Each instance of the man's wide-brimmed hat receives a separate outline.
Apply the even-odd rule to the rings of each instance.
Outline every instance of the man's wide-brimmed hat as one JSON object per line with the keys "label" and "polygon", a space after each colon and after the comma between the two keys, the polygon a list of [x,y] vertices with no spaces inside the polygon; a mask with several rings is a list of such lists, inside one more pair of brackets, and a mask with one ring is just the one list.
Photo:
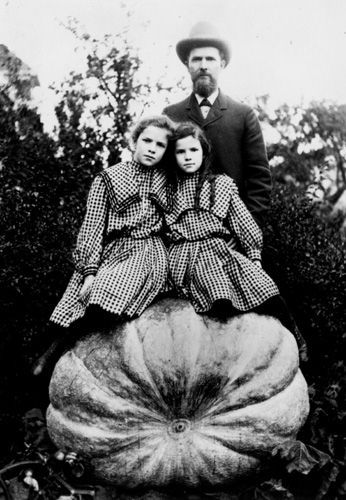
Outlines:
{"label": "man's wide-brimmed hat", "polygon": [[190,51],[195,48],[209,46],[218,48],[223,54],[225,59],[226,65],[228,64],[231,56],[231,51],[229,43],[225,39],[221,38],[219,33],[215,26],[208,22],[198,22],[191,30],[189,37],[178,42],[176,46],[176,51],[181,61],[186,64]]}

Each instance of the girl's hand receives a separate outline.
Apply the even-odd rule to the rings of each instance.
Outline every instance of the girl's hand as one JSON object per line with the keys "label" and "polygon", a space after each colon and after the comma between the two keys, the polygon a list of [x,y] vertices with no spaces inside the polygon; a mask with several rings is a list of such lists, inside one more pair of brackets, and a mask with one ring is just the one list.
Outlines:
{"label": "girl's hand", "polygon": [[260,260],[254,260],[253,263],[258,267],[262,268],[262,265]]}
{"label": "girl's hand", "polygon": [[231,238],[227,243],[227,245],[228,249],[232,250],[236,250],[238,245],[237,246],[237,242],[235,238]]}
{"label": "girl's hand", "polygon": [[85,277],[85,278],[79,294],[78,300],[81,301],[85,301],[87,298],[91,290],[92,285],[95,278],[95,276],[93,275],[89,275]]}

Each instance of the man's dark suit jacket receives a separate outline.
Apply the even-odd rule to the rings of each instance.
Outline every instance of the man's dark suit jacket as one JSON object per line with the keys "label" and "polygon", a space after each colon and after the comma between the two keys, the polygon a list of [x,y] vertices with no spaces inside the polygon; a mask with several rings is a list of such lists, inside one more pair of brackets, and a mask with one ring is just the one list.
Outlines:
{"label": "man's dark suit jacket", "polygon": [[213,152],[213,161],[217,171],[225,173],[234,179],[237,184],[240,195],[257,222],[261,225],[264,216],[269,207],[269,203],[271,187],[271,178],[264,141],[259,122],[254,112],[249,106],[237,102],[220,92],[218,97],[211,108],[205,120],[202,115],[195,96],[191,94],[188,98],[178,103],[168,106],[162,112],[176,122],[193,121],[203,129],[212,146]]}

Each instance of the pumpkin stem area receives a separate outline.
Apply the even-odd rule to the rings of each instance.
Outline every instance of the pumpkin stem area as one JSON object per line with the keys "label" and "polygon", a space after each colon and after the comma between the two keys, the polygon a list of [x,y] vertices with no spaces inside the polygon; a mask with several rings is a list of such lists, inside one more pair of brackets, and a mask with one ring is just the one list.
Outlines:
{"label": "pumpkin stem area", "polygon": [[190,429],[190,422],[186,419],[177,419],[172,422],[169,428],[169,432],[172,434],[182,433]]}

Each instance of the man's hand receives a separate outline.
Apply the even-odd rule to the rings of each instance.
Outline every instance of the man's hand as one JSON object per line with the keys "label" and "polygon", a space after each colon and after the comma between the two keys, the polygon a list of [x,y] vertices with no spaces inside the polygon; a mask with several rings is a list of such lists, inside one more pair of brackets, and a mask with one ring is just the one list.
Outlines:
{"label": "man's hand", "polygon": [[93,282],[95,278],[95,276],[93,275],[89,275],[85,277],[84,282],[80,291],[79,295],[78,300],[82,302],[85,301],[90,293]]}

